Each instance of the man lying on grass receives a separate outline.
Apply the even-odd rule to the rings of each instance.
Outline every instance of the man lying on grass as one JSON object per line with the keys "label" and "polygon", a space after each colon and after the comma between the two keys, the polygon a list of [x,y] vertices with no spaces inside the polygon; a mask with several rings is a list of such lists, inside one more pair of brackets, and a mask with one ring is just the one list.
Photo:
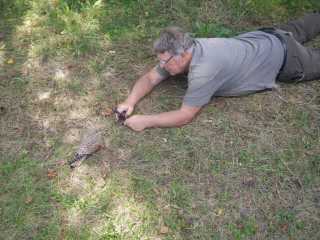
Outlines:
{"label": "man lying on grass", "polygon": [[[295,82],[320,79],[320,49],[305,48],[302,44],[314,38],[320,31],[320,12],[306,15],[302,18],[274,28],[263,28],[253,32],[248,32],[232,38],[218,38],[194,39],[177,27],[170,27],[163,30],[159,38],[154,44],[154,50],[159,60],[159,64],[137,81],[127,99],[117,107],[117,112],[121,113],[125,111],[127,118],[123,124],[136,131],[141,131],[147,128],[156,127],[178,127],[191,122],[202,107],[208,103],[213,96],[238,96],[275,88],[276,81]],[[134,110],[134,106],[159,83],[167,78],[182,73],[188,73],[188,88],[183,100],[181,108],[177,110],[151,115],[134,115],[130,117]]]}

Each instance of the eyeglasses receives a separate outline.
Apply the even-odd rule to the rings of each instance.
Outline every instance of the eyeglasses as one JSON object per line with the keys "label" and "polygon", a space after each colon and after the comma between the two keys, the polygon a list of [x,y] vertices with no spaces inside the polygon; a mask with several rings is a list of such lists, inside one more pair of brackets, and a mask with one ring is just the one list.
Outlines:
{"label": "eyeglasses", "polygon": [[160,62],[160,65],[165,65],[175,56],[174,55],[170,56],[167,60],[162,60],[158,61]]}

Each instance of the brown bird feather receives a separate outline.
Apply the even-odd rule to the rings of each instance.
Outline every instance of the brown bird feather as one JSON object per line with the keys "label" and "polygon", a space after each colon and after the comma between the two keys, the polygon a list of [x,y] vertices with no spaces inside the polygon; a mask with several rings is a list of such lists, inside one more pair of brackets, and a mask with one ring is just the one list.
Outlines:
{"label": "brown bird feather", "polygon": [[98,151],[103,148],[104,148],[104,142],[102,132],[100,129],[89,129],[83,136],[81,140],[80,144],[75,154],[73,159],[69,161],[70,168],[74,168],[81,165],[82,162],[88,158],[94,153]]}

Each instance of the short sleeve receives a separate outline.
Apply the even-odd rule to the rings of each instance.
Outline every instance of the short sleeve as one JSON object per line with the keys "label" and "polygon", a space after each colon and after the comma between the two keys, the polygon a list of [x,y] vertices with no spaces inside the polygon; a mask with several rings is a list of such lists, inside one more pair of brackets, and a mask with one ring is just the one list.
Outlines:
{"label": "short sleeve", "polygon": [[205,84],[205,85],[198,87],[189,86],[183,100],[183,103],[188,106],[196,107],[200,107],[205,105],[210,101],[212,96],[214,95],[215,89],[210,86],[209,84]]}
{"label": "short sleeve", "polygon": [[195,69],[189,73],[188,78],[188,88],[183,100],[183,103],[186,105],[196,107],[200,107],[207,104],[218,89],[222,86],[223,83],[224,82],[218,79],[219,67],[215,72],[214,70],[208,71],[207,66],[203,66]]}

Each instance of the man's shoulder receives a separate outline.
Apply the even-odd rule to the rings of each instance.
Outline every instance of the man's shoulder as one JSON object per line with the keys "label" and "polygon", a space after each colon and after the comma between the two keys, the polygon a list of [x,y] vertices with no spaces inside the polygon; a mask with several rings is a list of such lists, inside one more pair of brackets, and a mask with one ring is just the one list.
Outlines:
{"label": "man's shoulder", "polygon": [[203,72],[204,70],[209,72],[214,71],[218,68],[224,67],[223,65],[227,64],[228,60],[231,55],[228,48],[228,43],[224,43],[224,39],[220,38],[199,38],[195,39],[195,43],[192,56],[192,60],[190,66],[190,70],[197,70]]}
{"label": "man's shoulder", "polygon": [[230,50],[230,46],[232,46],[235,39],[233,38],[196,38],[195,41],[194,50],[195,56],[204,57],[211,57],[212,55],[216,56],[217,55],[227,55]]}

